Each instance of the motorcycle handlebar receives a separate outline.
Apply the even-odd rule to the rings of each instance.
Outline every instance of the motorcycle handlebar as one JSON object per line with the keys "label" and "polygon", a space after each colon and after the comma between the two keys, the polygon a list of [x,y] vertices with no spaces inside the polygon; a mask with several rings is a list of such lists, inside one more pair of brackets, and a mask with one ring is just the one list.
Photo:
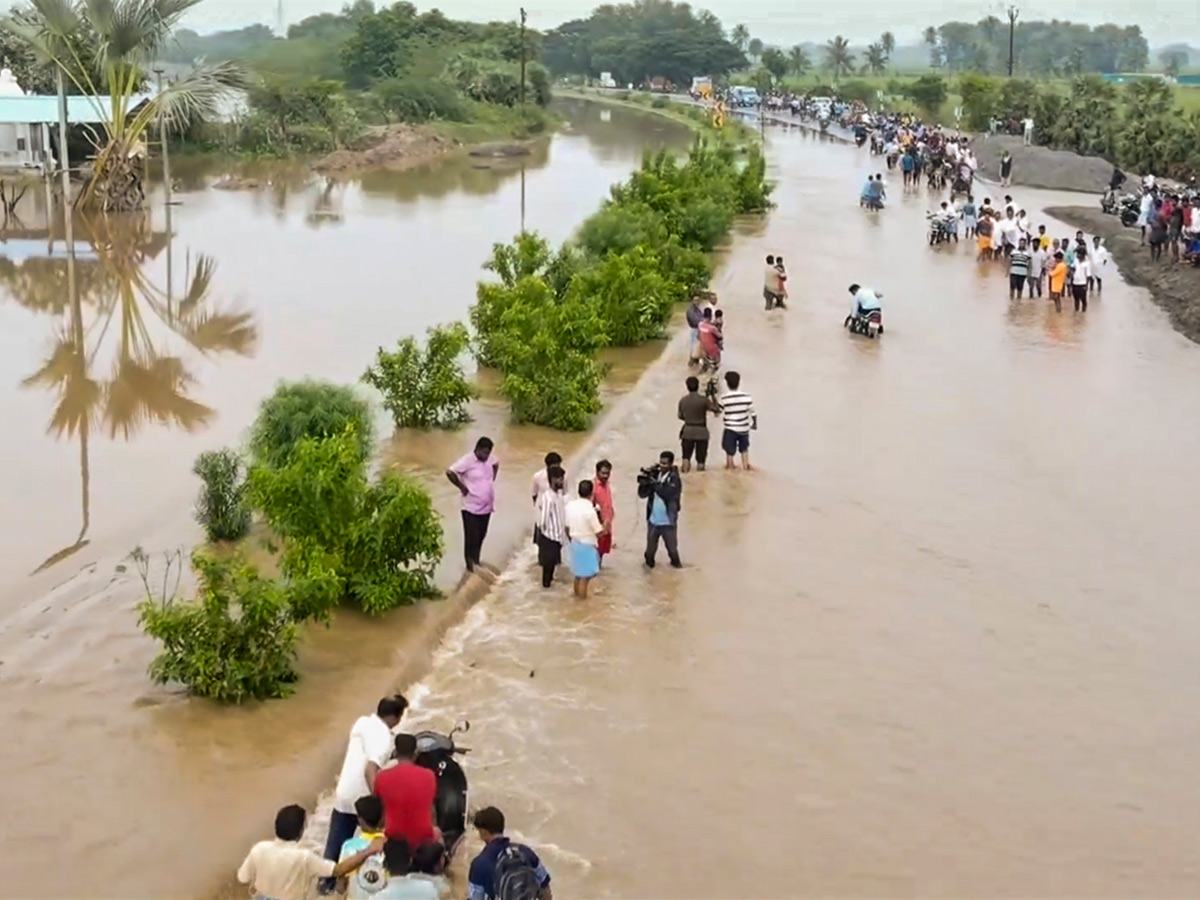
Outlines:
{"label": "motorcycle handlebar", "polygon": [[471,748],[459,747],[455,747],[453,751],[456,754],[467,754],[471,752]]}

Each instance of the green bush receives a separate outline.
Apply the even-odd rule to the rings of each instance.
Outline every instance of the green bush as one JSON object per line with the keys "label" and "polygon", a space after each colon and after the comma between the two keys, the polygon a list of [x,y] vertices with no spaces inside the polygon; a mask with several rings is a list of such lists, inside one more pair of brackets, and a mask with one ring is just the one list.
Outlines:
{"label": "green bush", "polygon": [[208,541],[234,541],[244,536],[249,529],[251,513],[246,503],[246,486],[241,459],[235,451],[227,448],[217,451],[208,451],[198,455],[192,470],[202,481],[203,485],[196,504],[195,518],[205,528]]}
{"label": "green bush", "polygon": [[441,79],[430,78],[403,77],[386,79],[376,82],[372,90],[386,114],[394,120],[413,122],[426,122],[432,120],[460,122],[469,120],[468,109],[455,85]]}
{"label": "green bush", "polygon": [[457,324],[429,329],[424,350],[413,337],[401,339],[394,353],[379,347],[375,365],[367,369],[362,380],[382,393],[384,407],[390,411],[398,428],[456,427],[469,421],[468,404],[478,393],[464,375],[460,360],[469,347],[470,335],[464,324]]}
{"label": "green bush", "polygon": [[364,463],[372,453],[374,441],[374,429],[370,406],[350,387],[312,380],[281,384],[262,404],[251,433],[250,446],[253,463],[257,465],[278,466],[285,464],[297,444],[305,438],[321,438],[343,434],[349,426],[356,437],[359,460]]}
{"label": "green bush", "polygon": [[369,613],[377,613],[433,594],[432,575],[442,552],[442,525],[427,494],[420,486],[394,474],[370,485],[361,441],[351,424],[340,435],[301,438],[281,466],[254,466],[248,476],[253,503],[283,542],[282,571],[296,582],[334,582],[336,590],[305,593],[292,600],[297,619],[327,620],[339,600],[347,597]]}
{"label": "green bush", "polygon": [[152,662],[148,671],[155,683],[179,682],[195,695],[232,703],[281,697],[290,693],[297,678],[294,665],[297,632],[285,584],[263,579],[253,567],[239,559],[222,559],[198,550],[191,557],[198,581],[196,599],[186,602],[174,597],[154,597],[147,584],[147,599],[138,605],[139,623],[145,632],[163,644],[163,649]]}
{"label": "green bush", "polygon": [[496,245],[486,267],[498,275],[499,283],[480,283],[470,317],[476,333],[473,350],[479,363],[502,371],[501,391],[510,400],[515,420],[569,430],[585,429],[600,408],[599,390],[604,370],[595,362],[595,350],[607,344],[632,345],[661,335],[675,304],[707,285],[711,270],[707,254],[725,237],[736,215],[767,208],[771,187],[765,180],[765,161],[756,148],[740,163],[733,148],[698,141],[684,164],[664,153],[647,157],[627,182],[612,189],[610,200],[581,226],[577,244],[569,244],[553,255],[543,238],[525,233],[508,245]]}

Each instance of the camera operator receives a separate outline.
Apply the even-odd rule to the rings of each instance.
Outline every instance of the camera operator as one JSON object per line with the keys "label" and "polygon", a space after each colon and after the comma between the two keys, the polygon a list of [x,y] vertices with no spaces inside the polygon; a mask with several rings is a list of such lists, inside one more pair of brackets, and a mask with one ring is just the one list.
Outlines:
{"label": "camera operator", "polygon": [[681,505],[682,483],[679,472],[674,463],[675,457],[672,451],[662,451],[658,465],[641,469],[638,476],[638,496],[647,500],[647,542],[645,560],[647,567],[654,568],[660,538],[664,542],[673,568],[683,568],[678,552],[677,525]]}

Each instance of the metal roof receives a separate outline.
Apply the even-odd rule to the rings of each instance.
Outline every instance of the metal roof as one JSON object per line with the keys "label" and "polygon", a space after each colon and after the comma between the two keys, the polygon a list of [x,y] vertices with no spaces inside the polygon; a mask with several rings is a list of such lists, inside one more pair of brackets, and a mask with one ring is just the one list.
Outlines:
{"label": "metal roof", "polygon": [[[58,122],[59,105],[57,96],[28,95],[23,97],[0,97],[0,123],[44,123],[53,124]],[[75,96],[67,96],[67,119],[70,124],[100,124],[110,119],[111,100],[107,97]],[[151,98],[151,94],[140,94],[133,97],[128,108],[133,109]]]}

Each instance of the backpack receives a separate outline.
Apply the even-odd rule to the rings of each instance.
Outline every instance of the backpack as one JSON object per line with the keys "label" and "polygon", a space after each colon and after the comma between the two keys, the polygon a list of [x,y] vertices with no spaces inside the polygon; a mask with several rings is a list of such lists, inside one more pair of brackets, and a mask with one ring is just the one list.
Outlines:
{"label": "backpack", "polygon": [[495,900],[537,900],[541,893],[541,886],[535,866],[531,863],[532,853],[527,847],[517,844],[510,844],[504,848],[496,864],[495,871],[494,894]]}

